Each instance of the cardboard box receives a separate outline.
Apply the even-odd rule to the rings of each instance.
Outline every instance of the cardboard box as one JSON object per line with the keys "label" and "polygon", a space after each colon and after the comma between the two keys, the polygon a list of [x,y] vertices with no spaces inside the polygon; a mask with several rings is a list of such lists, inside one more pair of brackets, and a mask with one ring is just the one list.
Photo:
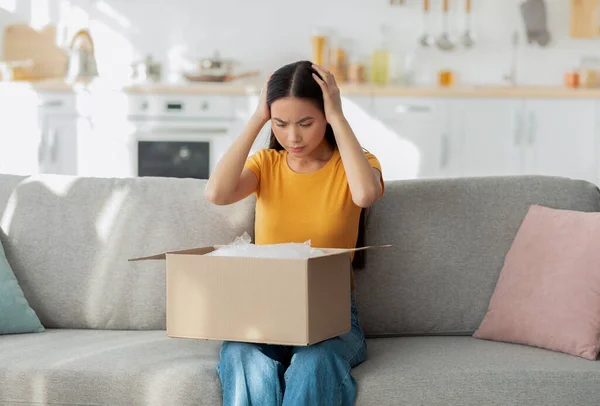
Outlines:
{"label": "cardboard box", "polygon": [[286,345],[310,345],[351,331],[351,267],[350,252],[371,248],[367,247],[355,249],[326,249],[324,255],[307,259],[248,258],[204,255],[219,247],[213,246],[170,252],[130,260],[166,260],[167,335],[171,337],[249,342]]}

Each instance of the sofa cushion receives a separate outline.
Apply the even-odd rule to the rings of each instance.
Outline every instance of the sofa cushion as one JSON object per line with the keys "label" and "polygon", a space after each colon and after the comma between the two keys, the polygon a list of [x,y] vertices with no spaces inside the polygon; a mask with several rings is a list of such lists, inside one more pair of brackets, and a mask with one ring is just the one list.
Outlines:
{"label": "sofa cushion", "polygon": [[353,375],[357,378],[359,391],[356,405],[377,406],[395,405],[464,406],[496,405],[525,406],[541,405],[548,406],[588,406],[600,404],[600,363],[542,349],[514,344],[478,340],[470,337],[403,337],[368,340],[368,360],[353,371]]}
{"label": "sofa cushion", "polygon": [[0,229],[5,235],[5,249],[14,272],[30,304],[47,328],[165,329],[165,265],[163,261],[128,262],[127,259],[167,251],[229,242],[246,231],[253,235],[253,202],[252,197],[233,206],[217,207],[208,203],[203,194],[205,181],[192,179],[156,178],[83,178],[49,175],[41,175],[24,179],[15,185],[13,177],[0,176],[0,201],[8,202],[0,215]]}
{"label": "sofa cushion", "polygon": [[217,405],[221,403],[221,386],[216,370],[220,343],[213,341],[200,341],[169,338],[164,331],[53,330],[49,328],[46,333],[33,335],[0,336],[0,405],[21,404],[68,405],[182,405]]}
{"label": "sofa cushion", "polygon": [[488,311],[474,337],[536,346],[562,352],[596,361],[600,347],[600,213],[585,213],[567,210],[556,210],[533,204],[522,224],[507,256],[492,297]]}
{"label": "sofa cushion", "polygon": [[589,212],[600,211],[600,197],[597,187],[587,182],[560,178],[527,176],[404,181],[390,182],[386,188],[386,195],[372,207],[368,221],[366,239],[367,245],[394,244],[393,248],[366,252],[366,268],[356,272],[357,299],[365,332],[370,336],[435,334],[451,334],[470,335],[477,329],[486,311],[506,255],[531,204],[535,203],[554,208]]}
{"label": "sofa cushion", "polygon": [[[168,338],[163,331],[137,331],[48,330],[43,334],[0,337],[0,404],[57,404],[164,405],[217,405],[221,403],[221,385],[216,371],[220,342],[202,341]],[[470,337],[410,337],[368,340],[368,360],[353,370],[359,389],[357,405],[482,405],[587,405],[600,404],[600,364],[554,352],[520,345],[477,340]]]}
{"label": "sofa cushion", "polygon": [[18,281],[15,276],[5,256],[1,240],[0,241],[0,335],[7,334],[30,333],[37,333],[45,331],[43,326],[42,326],[38,317],[29,304],[23,293]]}
{"label": "sofa cushion", "polygon": [[4,212],[9,201],[13,191],[26,177],[24,176],[18,175],[0,174],[0,213]]}

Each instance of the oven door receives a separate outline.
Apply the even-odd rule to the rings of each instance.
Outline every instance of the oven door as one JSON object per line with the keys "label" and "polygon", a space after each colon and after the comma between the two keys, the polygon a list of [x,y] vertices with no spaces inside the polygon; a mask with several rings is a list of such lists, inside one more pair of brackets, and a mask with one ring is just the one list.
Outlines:
{"label": "oven door", "polygon": [[132,155],[131,161],[132,165],[131,170],[134,176],[149,176],[208,179],[218,161],[228,148],[232,140],[230,134],[230,123],[221,121],[171,120],[166,119],[148,121],[136,123],[130,150]]}

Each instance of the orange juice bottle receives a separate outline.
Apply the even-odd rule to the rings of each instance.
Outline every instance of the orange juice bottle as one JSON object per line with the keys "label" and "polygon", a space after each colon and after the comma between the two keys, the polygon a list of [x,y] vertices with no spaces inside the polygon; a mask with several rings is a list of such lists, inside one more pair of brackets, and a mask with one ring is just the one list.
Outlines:
{"label": "orange juice bottle", "polygon": [[326,36],[320,34],[316,34],[311,37],[312,51],[312,59],[313,63],[323,66],[325,64],[326,46],[327,39]]}
{"label": "orange juice bottle", "polygon": [[455,77],[454,73],[450,70],[446,69],[438,71],[438,84],[442,87],[448,87],[453,85]]}

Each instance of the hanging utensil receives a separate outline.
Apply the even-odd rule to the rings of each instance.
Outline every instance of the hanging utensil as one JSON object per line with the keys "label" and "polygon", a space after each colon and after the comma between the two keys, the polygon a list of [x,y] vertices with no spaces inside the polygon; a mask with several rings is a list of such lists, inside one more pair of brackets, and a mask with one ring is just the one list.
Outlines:
{"label": "hanging utensil", "polygon": [[454,43],[450,40],[449,31],[448,21],[449,17],[449,0],[443,0],[443,11],[444,15],[443,20],[444,29],[442,33],[438,38],[436,43],[438,47],[442,50],[447,51],[454,49]]}
{"label": "hanging utensil", "polygon": [[547,18],[547,9],[545,0],[527,0],[520,5],[522,17],[525,23],[528,41],[530,44],[534,42],[538,43],[540,46],[545,47],[551,42],[551,35],[548,29]]}
{"label": "hanging utensil", "polygon": [[461,39],[462,43],[465,48],[470,48],[474,46],[475,40],[474,35],[471,30],[471,0],[466,0],[465,4],[466,24],[466,28],[464,33]]}
{"label": "hanging utensil", "polygon": [[424,26],[424,32],[419,41],[422,47],[429,47],[433,45],[434,41],[433,37],[429,34],[430,26],[430,0],[423,0],[423,4]]}

